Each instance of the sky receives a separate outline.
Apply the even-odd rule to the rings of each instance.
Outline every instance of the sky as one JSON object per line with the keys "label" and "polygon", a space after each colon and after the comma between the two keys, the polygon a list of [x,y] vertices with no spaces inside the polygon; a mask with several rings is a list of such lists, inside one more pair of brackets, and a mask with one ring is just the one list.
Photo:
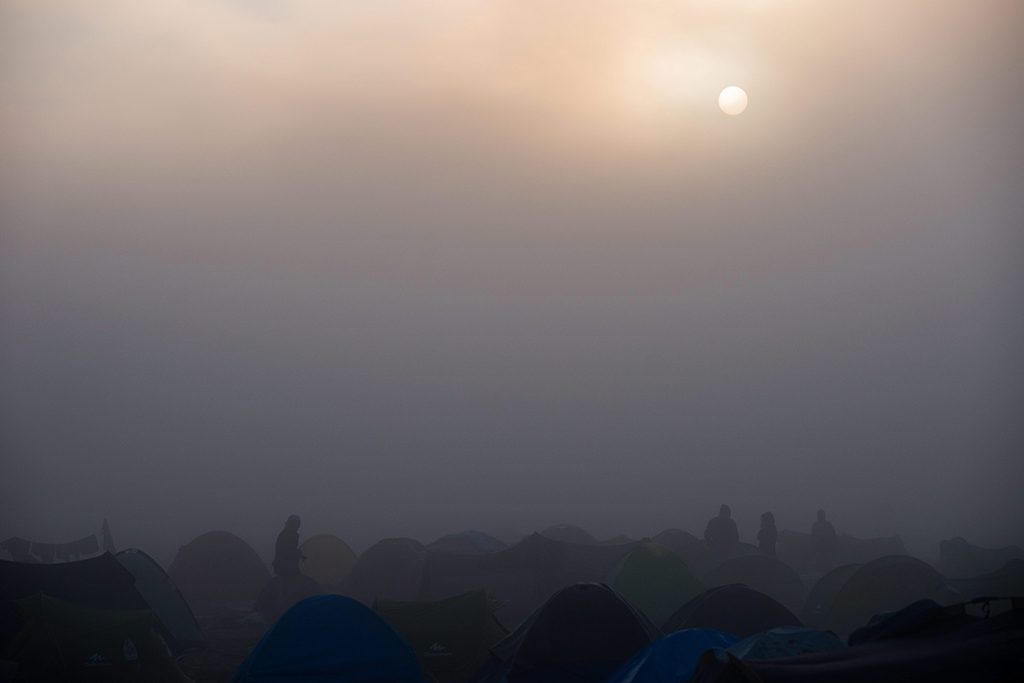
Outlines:
{"label": "sky", "polygon": [[[334,532],[361,548],[383,536],[431,537],[471,527],[515,535],[556,523],[580,524],[599,536],[652,534],[672,526],[698,533],[723,501],[731,504],[743,538],[753,539],[760,512],[773,509],[780,527],[806,531],[822,506],[840,531],[866,537],[899,534],[925,556],[939,539],[960,535],[982,545],[1024,544],[1024,315],[1024,41],[1024,6],[1014,0],[872,0],[844,3],[803,0],[384,0],[375,3],[318,0],[0,0],[0,533],[59,543],[94,532],[107,517],[118,541],[169,559],[177,547],[207,529],[234,530],[266,555],[286,515],[303,515],[303,533]],[[738,117],[718,110],[718,92],[731,84],[746,89],[750,106]]]}

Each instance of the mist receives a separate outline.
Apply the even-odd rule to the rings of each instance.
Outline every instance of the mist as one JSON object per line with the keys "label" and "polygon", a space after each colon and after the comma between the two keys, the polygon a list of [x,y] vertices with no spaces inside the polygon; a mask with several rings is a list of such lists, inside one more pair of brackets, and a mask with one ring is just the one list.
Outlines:
{"label": "mist", "polygon": [[[203,530],[231,529],[267,557],[283,518],[300,513],[305,533],[332,532],[360,549],[387,535],[420,539],[473,527],[513,537],[556,523],[579,524],[598,536],[649,536],[671,526],[698,532],[723,502],[730,503],[744,541],[754,537],[760,512],[773,510],[780,527],[806,531],[822,507],[840,531],[862,536],[898,535],[924,557],[941,539],[959,535],[983,545],[1024,544],[1023,316],[1024,84],[1020,77],[1023,8],[1014,2],[863,2],[841,7],[810,2],[622,3],[393,2],[372,4],[281,2],[90,3],[7,0],[0,12],[0,533],[56,542],[93,532],[106,517],[120,545],[142,547],[164,561]],[[748,112],[728,118],[716,109],[717,91],[735,81],[751,94]]]}

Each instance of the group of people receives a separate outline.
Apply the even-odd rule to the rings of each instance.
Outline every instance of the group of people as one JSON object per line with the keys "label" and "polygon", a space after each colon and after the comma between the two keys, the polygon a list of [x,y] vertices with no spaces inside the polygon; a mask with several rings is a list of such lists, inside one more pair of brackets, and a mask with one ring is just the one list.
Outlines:
{"label": "group of people", "polygon": [[[837,547],[837,536],[834,526],[827,520],[825,510],[818,509],[817,520],[812,524],[810,537],[811,549],[818,567],[823,570],[830,567],[834,559]],[[724,503],[720,508],[719,515],[709,520],[704,533],[704,540],[712,549],[726,551],[739,542],[738,528],[731,516],[731,509]],[[762,514],[760,520],[760,527],[757,537],[759,550],[765,554],[775,558],[778,534],[773,513],[769,511]]]}

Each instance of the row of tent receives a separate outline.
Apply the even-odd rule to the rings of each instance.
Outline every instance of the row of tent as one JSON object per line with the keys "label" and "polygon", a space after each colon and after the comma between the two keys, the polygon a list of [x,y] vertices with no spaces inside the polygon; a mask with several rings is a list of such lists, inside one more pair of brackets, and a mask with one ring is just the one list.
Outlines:
{"label": "row of tent", "polygon": [[[330,535],[313,536],[303,544],[304,571],[312,580],[295,599],[326,590],[348,595],[370,605],[378,601],[435,601],[483,588],[498,601],[498,616],[504,624],[518,625],[558,589],[579,582],[605,582],[624,595],[653,622],[661,627],[680,606],[704,589],[742,583],[778,601],[808,624],[847,633],[877,612],[888,611],[925,597],[946,603],[982,595],[1024,594],[1024,561],[1012,561],[996,572],[971,579],[947,580],[927,563],[905,555],[886,556],[863,564],[849,564],[835,568],[807,589],[800,575],[780,560],[756,553],[723,556],[699,574],[679,554],[653,542],[634,542],[616,545],[567,543],[535,533],[510,548],[497,549],[499,543],[482,534],[461,534],[443,538],[429,547],[407,538],[384,539],[357,556],[342,540]],[[204,534],[180,550],[170,568],[170,575],[193,607],[202,611],[217,603],[237,604],[244,609],[271,583],[271,576],[255,551],[239,537],[220,531]]]}
{"label": "row of tent", "polygon": [[[836,644],[834,635],[801,626],[801,620],[783,604],[744,584],[728,584],[704,590],[676,555],[653,544],[640,544],[613,566],[612,585],[577,583],[557,589],[509,635],[495,616],[496,603],[483,589],[436,601],[374,601],[373,610],[349,598],[319,596],[299,603],[276,623],[239,671],[239,680],[291,680],[295,666],[306,671],[342,668],[349,680],[358,681],[394,657],[406,657],[399,680],[417,680],[423,670],[440,683],[607,679],[631,657],[648,654],[617,681],[669,680],[639,676],[643,673],[697,667],[709,641],[724,651],[723,662],[821,651]],[[183,680],[170,655],[201,644],[202,634],[185,599],[157,563],[140,551],[130,551],[57,566],[0,562],[0,597],[10,610],[3,612],[5,635],[0,659],[24,663],[42,679],[70,678],[69,669],[96,672],[97,667],[108,667],[112,677],[128,680]],[[833,611],[841,610],[851,629],[867,624],[873,614],[891,606],[902,607],[921,592],[941,585],[928,583],[939,576],[929,566],[911,558],[896,557],[833,573],[821,581],[841,584],[830,598]],[[717,660],[704,668],[723,671],[722,676],[747,675],[739,663],[724,666]],[[662,620],[651,616],[671,603],[667,595],[686,602]],[[833,589],[820,583],[810,597],[817,599]]]}
{"label": "row of tent", "polygon": [[[295,605],[266,633],[234,675],[234,682],[326,680],[354,683],[424,683],[428,681],[477,681],[481,683],[684,683],[692,680],[718,683],[772,681],[999,681],[1020,680],[1024,670],[1020,646],[1024,639],[1024,604],[1014,603],[999,616],[970,616],[967,604],[945,608],[931,601],[919,601],[894,614],[886,615],[853,634],[848,645],[831,632],[801,627],[772,627],[743,637],[719,628],[689,627],[664,635],[619,594],[604,584],[577,584],[559,590],[514,631],[487,647],[485,640],[499,638],[477,619],[460,629],[454,614],[487,614],[483,596],[464,596],[446,621],[455,640],[445,637],[443,627],[427,637],[421,629],[431,620],[416,619],[410,611],[435,609],[437,605],[408,605],[372,610],[354,599],[336,595],[314,596]],[[743,606],[742,586],[731,596]]]}

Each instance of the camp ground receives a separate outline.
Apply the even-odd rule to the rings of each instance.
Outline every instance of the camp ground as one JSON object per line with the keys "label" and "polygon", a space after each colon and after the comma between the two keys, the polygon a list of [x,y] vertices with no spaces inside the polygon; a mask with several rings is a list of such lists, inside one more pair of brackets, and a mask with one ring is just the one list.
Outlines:
{"label": "camp ground", "polygon": [[[296,577],[281,576],[242,538],[224,531],[205,532],[179,548],[167,571],[148,553],[134,548],[64,563],[0,562],[0,671],[13,680],[280,681],[328,680],[357,683],[508,683],[527,682],[654,683],[698,681],[874,681],[883,672],[928,672],[928,680],[952,680],[984,662],[994,681],[1010,680],[1021,671],[1019,653],[1024,631],[1020,561],[1012,558],[998,570],[969,578],[945,577],[929,563],[908,555],[887,555],[802,577],[781,559],[750,553],[745,547],[725,554],[693,549],[704,542],[678,529],[658,535],[668,546],[649,540],[601,543],[559,526],[560,541],[538,532],[508,546],[483,532],[455,532],[425,545],[411,538],[384,538],[357,554],[339,535],[315,534],[301,545],[306,563]],[[705,572],[699,577],[684,558],[697,556]]]}

